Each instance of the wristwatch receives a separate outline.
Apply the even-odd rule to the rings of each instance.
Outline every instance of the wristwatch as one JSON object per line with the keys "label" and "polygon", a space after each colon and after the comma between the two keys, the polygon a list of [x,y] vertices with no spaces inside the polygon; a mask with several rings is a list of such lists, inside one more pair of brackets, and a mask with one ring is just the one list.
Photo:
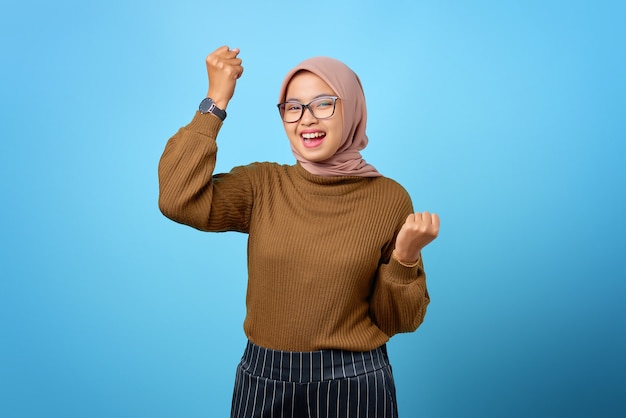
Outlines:
{"label": "wristwatch", "polygon": [[211,98],[207,97],[200,102],[199,108],[199,112],[202,114],[211,113],[218,117],[220,120],[224,121],[227,115],[226,111],[221,109],[217,107]]}

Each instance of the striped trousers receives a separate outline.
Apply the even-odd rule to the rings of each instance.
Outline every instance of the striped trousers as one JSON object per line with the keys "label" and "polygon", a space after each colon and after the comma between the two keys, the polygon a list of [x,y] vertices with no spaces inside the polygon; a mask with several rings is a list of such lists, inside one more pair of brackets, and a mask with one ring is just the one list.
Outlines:
{"label": "striped trousers", "polygon": [[290,352],[267,349],[248,342],[246,349],[237,370],[230,418],[398,418],[395,386],[385,346],[366,352],[355,352],[340,350],[326,350],[311,352]]}

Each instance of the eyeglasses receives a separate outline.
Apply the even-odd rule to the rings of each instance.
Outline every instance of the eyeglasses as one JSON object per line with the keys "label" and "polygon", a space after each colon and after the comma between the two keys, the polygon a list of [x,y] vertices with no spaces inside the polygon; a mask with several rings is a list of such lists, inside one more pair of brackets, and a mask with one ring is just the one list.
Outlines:
{"label": "eyeglasses", "polygon": [[296,101],[288,101],[277,105],[282,119],[285,123],[291,123],[298,122],[304,114],[304,110],[308,108],[312,115],[317,119],[327,119],[333,116],[336,106],[336,102],[339,97],[335,96],[323,96],[313,100],[307,104],[303,104]]}

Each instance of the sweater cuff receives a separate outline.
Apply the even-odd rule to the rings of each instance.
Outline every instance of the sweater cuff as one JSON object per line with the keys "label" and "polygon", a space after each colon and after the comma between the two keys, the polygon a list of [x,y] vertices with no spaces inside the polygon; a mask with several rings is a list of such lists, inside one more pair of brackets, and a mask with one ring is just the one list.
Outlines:
{"label": "sweater cuff", "polygon": [[186,128],[192,131],[206,135],[216,137],[223,123],[218,117],[210,113],[203,114],[198,111],[197,110],[192,120],[187,126]]}
{"label": "sweater cuff", "polygon": [[413,282],[417,279],[420,274],[420,269],[422,268],[421,257],[414,266],[410,266],[400,262],[396,258],[392,256],[387,265],[387,271],[390,281],[402,284],[408,284]]}
{"label": "sweater cuff", "polygon": [[409,268],[417,267],[420,264],[421,260],[421,252],[418,258],[415,262],[409,264],[401,261],[395,256],[395,252],[396,251],[392,252],[392,258],[397,262],[403,266]]}

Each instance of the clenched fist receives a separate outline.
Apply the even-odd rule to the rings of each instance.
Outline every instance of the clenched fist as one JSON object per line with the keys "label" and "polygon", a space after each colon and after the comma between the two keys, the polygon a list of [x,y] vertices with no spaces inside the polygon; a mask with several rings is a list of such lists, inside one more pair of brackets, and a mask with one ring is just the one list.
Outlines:
{"label": "clenched fist", "polygon": [[422,249],[431,242],[438,236],[440,221],[437,214],[431,214],[427,212],[417,212],[408,216],[396,239],[394,254],[395,258],[402,263],[409,264],[413,264],[419,259]]}
{"label": "clenched fist", "polygon": [[240,51],[238,48],[230,50],[228,46],[222,46],[210,54],[206,58],[206,64],[209,86],[207,96],[211,98],[218,108],[226,109],[228,103],[234,94],[236,82],[241,76],[244,70],[242,66],[242,60],[237,57]]}

